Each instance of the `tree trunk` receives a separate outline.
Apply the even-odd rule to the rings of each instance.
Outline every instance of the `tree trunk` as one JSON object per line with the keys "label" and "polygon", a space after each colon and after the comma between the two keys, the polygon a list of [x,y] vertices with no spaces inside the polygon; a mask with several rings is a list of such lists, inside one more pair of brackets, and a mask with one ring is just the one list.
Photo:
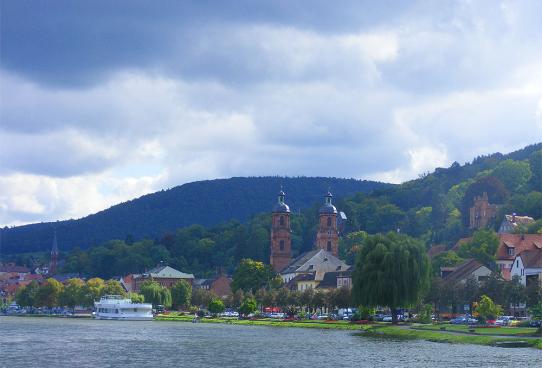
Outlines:
{"label": "tree trunk", "polygon": [[392,324],[396,325],[397,323],[398,325],[397,311],[398,310],[394,307],[391,307],[392,319]]}

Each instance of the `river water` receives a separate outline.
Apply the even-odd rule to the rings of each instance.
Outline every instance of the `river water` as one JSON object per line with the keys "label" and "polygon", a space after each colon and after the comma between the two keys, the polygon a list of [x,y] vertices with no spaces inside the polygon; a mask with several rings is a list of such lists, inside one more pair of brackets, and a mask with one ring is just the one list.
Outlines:
{"label": "river water", "polygon": [[78,368],[187,367],[296,367],[492,367],[542,367],[542,351],[527,348],[521,349],[509,349],[470,345],[454,345],[421,341],[399,341],[359,336],[350,331],[249,326],[148,321],[139,322],[17,317],[0,317],[0,367]]}

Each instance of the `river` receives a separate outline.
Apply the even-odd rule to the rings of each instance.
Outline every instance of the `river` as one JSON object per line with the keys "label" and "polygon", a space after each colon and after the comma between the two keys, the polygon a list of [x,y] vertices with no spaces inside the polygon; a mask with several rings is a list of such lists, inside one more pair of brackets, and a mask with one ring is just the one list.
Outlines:
{"label": "river", "polygon": [[0,367],[78,368],[187,367],[296,367],[463,367],[542,367],[542,351],[531,349],[509,349],[470,345],[454,345],[421,341],[399,341],[358,336],[350,331],[210,324],[198,324],[154,321],[140,322],[18,317],[5,317],[0,317]]}

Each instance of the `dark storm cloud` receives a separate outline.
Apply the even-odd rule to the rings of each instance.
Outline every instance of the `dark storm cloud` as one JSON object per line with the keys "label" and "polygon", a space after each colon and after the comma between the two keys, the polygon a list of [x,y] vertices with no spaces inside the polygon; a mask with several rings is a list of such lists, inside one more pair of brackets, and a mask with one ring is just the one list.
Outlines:
{"label": "dark storm cloud", "polygon": [[251,54],[250,49],[236,51],[236,45],[219,40],[228,38],[228,26],[256,24],[275,25],[327,32],[356,31],[375,24],[384,18],[390,19],[390,8],[395,15],[404,7],[403,2],[395,1],[366,2],[352,1],[335,2],[331,7],[327,1],[275,1],[271,2],[253,1],[156,1],[2,1],[1,41],[2,67],[46,84],[72,86],[97,83],[117,69],[136,68],[153,68],[170,73],[178,73],[187,78],[213,78],[232,82],[265,77],[266,65],[258,67],[258,56]]}

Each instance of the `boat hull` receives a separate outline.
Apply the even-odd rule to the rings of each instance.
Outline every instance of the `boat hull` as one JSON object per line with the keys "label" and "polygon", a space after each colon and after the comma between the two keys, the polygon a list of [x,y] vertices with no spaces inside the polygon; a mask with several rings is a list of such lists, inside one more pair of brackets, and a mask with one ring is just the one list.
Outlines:
{"label": "boat hull", "polygon": [[135,316],[131,317],[127,316],[104,316],[96,315],[95,314],[94,319],[101,320],[116,320],[137,321],[149,321],[154,319],[153,315],[149,317],[143,316]]}

